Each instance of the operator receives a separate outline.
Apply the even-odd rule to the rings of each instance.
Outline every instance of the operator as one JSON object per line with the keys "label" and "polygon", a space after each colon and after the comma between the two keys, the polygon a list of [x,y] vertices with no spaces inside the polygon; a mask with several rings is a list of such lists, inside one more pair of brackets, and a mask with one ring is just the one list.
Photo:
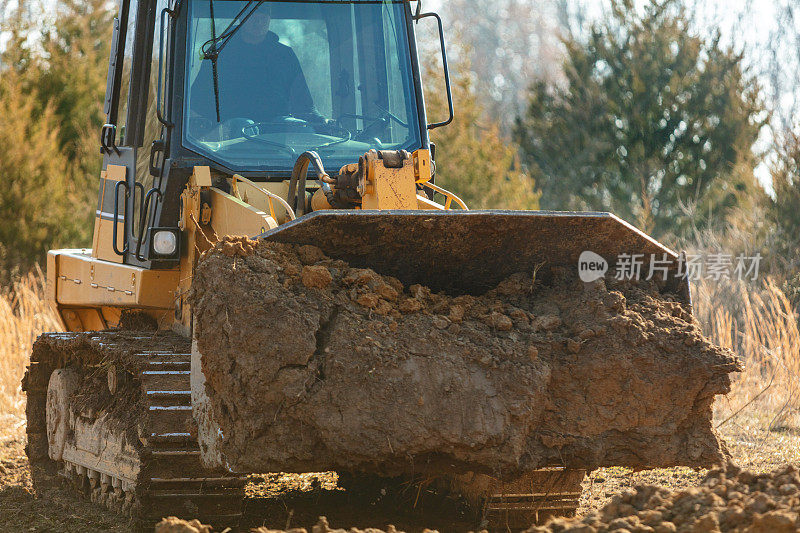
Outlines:
{"label": "operator", "polygon": [[[297,57],[292,48],[281,43],[277,34],[269,30],[271,18],[271,6],[263,3],[242,25],[219,54],[217,61],[217,75],[220,122],[236,118],[249,119],[255,122],[272,122],[290,116],[323,126],[327,122],[315,107],[305,76]],[[190,118],[203,118],[202,122],[216,124],[216,113],[212,61],[206,58],[191,88]]]}

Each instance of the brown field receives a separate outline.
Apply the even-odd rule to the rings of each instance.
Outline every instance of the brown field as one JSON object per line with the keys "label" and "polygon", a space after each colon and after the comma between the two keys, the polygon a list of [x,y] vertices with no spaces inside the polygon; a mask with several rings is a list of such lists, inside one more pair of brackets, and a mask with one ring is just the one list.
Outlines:
{"label": "brown field", "polygon": [[[733,391],[715,405],[716,426],[728,445],[736,464],[757,472],[768,472],[788,463],[800,467],[800,335],[795,312],[776,285],[768,281],[757,287],[737,283],[719,287],[705,282],[694,288],[695,312],[714,341],[737,351],[746,363],[746,370],[736,379]],[[0,293],[0,521],[3,531],[127,531],[127,526],[118,523],[115,516],[59,490],[40,498],[33,494],[24,451],[24,397],[19,386],[31,344],[39,333],[59,328],[43,297],[43,275],[38,272],[28,275]],[[459,506],[428,507],[396,514],[382,503],[378,489],[374,500],[362,499],[363,510],[342,506],[331,476],[255,476],[249,489],[245,520],[248,527],[312,526],[318,513],[328,515],[334,526],[385,527],[389,522],[409,531],[421,531],[425,525],[447,531],[464,522]],[[625,488],[644,483],[679,488],[698,485],[704,473],[681,468],[635,472],[619,468],[596,469],[585,481],[580,515],[600,507]]]}

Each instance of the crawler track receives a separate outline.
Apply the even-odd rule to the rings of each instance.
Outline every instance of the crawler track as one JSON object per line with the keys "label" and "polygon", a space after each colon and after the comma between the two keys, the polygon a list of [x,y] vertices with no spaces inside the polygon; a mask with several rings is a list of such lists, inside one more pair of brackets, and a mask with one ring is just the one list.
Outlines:
{"label": "crawler track", "polygon": [[[142,526],[149,527],[163,516],[174,515],[195,518],[219,526],[236,526],[241,516],[244,493],[244,480],[226,473],[205,470],[201,464],[190,400],[190,341],[172,333],[110,331],[112,332],[45,334],[36,341],[23,385],[27,394],[28,440],[27,453],[31,463],[34,486],[53,482],[58,475],[68,478],[77,491]],[[48,443],[48,385],[55,370],[62,369],[75,375],[85,375],[120,359],[121,352],[130,361],[140,361],[131,373],[131,365],[119,374],[121,380],[129,380],[128,391],[141,392],[123,400],[131,402],[130,409],[143,413],[134,427],[119,415],[119,405],[113,412],[80,412],[71,404],[70,435],[60,460],[52,461]]]}
{"label": "crawler track", "polygon": [[511,529],[527,529],[531,524],[542,523],[553,517],[560,516],[573,517],[579,505],[585,470],[560,468],[552,467],[534,471],[515,481],[506,483],[482,474],[469,474],[453,476],[450,480],[450,488],[465,498],[473,508],[481,511],[482,521],[494,531],[507,531]]}
{"label": "crawler track", "polygon": [[574,516],[579,504],[582,488],[581,484],[585,476],[586,471],[554,467],[535,471],[517,482],[505,485],[498,483],[493,485],[484,507],[487,520],[500,530],[511,528],[527,528],[533,523],[542,523],[554,516]]}

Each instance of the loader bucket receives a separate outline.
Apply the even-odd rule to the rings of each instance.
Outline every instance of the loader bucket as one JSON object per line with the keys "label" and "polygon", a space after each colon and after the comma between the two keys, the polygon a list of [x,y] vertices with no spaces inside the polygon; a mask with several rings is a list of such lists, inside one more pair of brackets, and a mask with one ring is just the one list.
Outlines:
{"label": "loader bucket", "polygon": [[569,268],[577,270],[579,258],[584,251],[594,252],[608,261],[609,275],[613,275],[618,258],[623,254],[643,254],[646,266],[652,253],[660,260],[666,255],[671,262],[669,289],[690,305],[689,288],[685,278],[677,278],[678,254],[612,214],[599,212],[512,211],[487,210],[483,211],[323,211],[315,212],[260,235],[261,239],[288,244],[312,244],[320,248],[330,257],[346,261],[354,266],[372,269],[382,274],[394,276],[407,285],[418,283],[451,294],[482,294],[513,273],[535,271],[538,279],[549,280],[557,269]]}
{"label": "loader bucket", "polygon": [[[730,392],[730,374],[740,368],[734,355],[706,340],[680,300],[689,300],[686,278],[677,277],[678,255],[612,215],[603,213],[516,212],[330,211],[314,213],[251,240],[230,236],[204,254],[193,277],[190,304],[193,310],[192,402],[204,464],[237,472],[311,472],[331,470],[384,477],[478,473],[510,484],[543,467],[580,470],[619,465],[637,469],[678,466],[709,467],[725,459],[711,423],[714,396]],[[667,282],[610,281],[622,253],[675,259]],[[581,283],[579,257],[588,250],[598,255],[592,264],[608,263],[607,283]],[[564,504],[574,504],[576,490],[567,489]],[[493,502],[499,512],[507,510],[505,496]],[[301,245],[320,247],[327,257]]]}

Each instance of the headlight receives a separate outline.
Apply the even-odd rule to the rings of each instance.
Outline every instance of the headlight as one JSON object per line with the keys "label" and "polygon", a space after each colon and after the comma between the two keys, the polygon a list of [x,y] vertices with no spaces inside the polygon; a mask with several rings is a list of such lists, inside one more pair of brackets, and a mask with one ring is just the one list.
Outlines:
{"label": "headlight", "polygon": [[172,256],[176,254],[177,250],[178,242],[176,234],[172,231],[160,230],[162,231],[156,231],[153,235],[153,242],[152,240],[153,251],[160,256]]}

